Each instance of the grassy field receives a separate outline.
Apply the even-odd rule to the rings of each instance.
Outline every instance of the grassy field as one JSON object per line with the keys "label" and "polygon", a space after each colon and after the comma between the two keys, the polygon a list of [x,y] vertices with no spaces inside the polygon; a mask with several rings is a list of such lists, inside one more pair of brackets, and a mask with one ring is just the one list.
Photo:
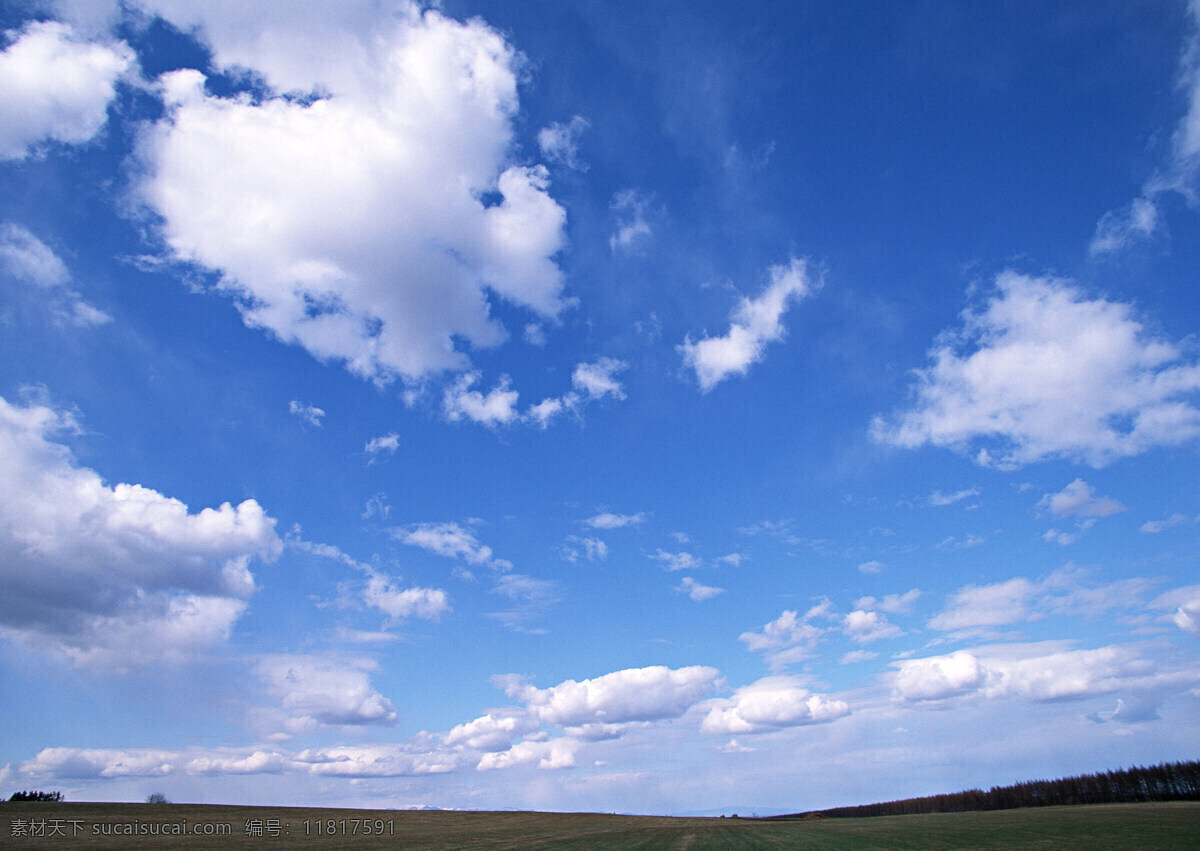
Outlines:
{"label": "grassy field", "polygon": [[[7,848],[187,848],[460,849],[603,848],[620,849],[1032,849],[1037,848],[1200,849],[1200,803],[1137,804],[1046,808],[960,814],[790,821],[507,812],[375,811],[175,804],[0,803],[0,846]],[[187,835],[161,835],[165,831],[187,831]]]}

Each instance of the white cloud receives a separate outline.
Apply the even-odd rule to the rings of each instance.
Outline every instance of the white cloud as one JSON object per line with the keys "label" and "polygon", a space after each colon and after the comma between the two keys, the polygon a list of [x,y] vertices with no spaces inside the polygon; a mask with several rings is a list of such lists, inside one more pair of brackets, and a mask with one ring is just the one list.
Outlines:
{"label": "white cloud", "polygon": [[55,434],[77,428],[70,416],[42,406],[17,407],[0,398],[0,558],[0,574],[5,590],[0,607],[0,631],[25,645],[65,653],[75,664],[117,669],[184,660],[225,639],[256,586],[248,567],[252,557],[273,561],[283,549],[272,520],[253,499],[191,513],[183,503],[137,484],[106,485],[94,470],[77,466],[68,448],[49,439]]}
{"label": "white cloud", "polygon": [[1195,637],[1200,639],[1200,597],[1180,606],[1173,617],[1173,621],[1177,627]]}
{"label": "white cloud", "polygon": [[544,429],[561,414],[569,412],[578,416],[585,403],[610,396],[616,399],[624,399],[625,395],[621,383],[613,376],[628,367],[627,362],[602,356],[594,363],[580,362],[572,373],[572,384],[575,389],[559,397],[549,397],[527,409],[525,419]]}
{"label": "white cloud", "polygon": [[1177,83],[1184,94],[1188,106],[1173,135],[1170,155],[1167,160],[1144,184],[1141,195],[1123,209],[1105,213],[1099,221],[1090,246],[1091,254],[1096,255],[1119,251],[1138,241],[1150,238],[1162,223],[1158,198],[1162,193],[1173,192],[1181,195],[1191,204],[1197,199],[1197,178],[1200,173],[1200,4],[1192,0],[1188,7],[1192,18],[1192,29],[1185,42]]}
{"label": "white cloud", "polygon": [[888,621],[886,617],[875,611],[854,610],[843,618],[843,631],[849,638],[857,643],[864,644],[883,639],[896,637],[904,634],[903,630]]}
{"label": "white cloud", "polygon": [[583,549],[582,556],[590,562],[607,560],[608,548],[605,542],[599,538],[589,537],[580,537],[572,535],[567,538],[568,544],[558,549],[565,561],[573,562],[577,561],[581,555],[579,547]]}
{"label": "white cloud", "polygon": [[502,559],[496,559],[491,548],[481,543],[473,533],[456,523],[424,523],[392,530],[392,535],[404,543],[422,548],[437,555],[449,558],[461,558],[471,564],[487,566],[502,570],[511,569],[511,563]]}
{"label": "white cloud", "polygon": [[12,41],[0,56],[0,114],[5,118],[0,124],[0,159],[24,159],[45,140],[77,145],[86,142],[98,134],[106,122],[108,105],[114,97],[117,81],[135,62],[133,53],[125,43],[99,44],[80,40],[69,26],[55,21],[30,22],[21,32],[10,31],[5,35]]}
{"label": "white cloud", "polygon": [[676,590],[687,594],[692,601],[699,602],[710,599],[724,592],[724,589],[701,584],[690,577],[684,577]]}
{"label": "white cloud", "polygon": [[587,394],[589,398],[598,399],[610,395],[617,399],[624,399],[625,395],[621,384],[613,376],[628,367],[627,362],[607,357],[603,357],[594,363],[579,363],[572,375],[572,383],[575,388]]}
{"label": "white cloud", "polygon": [[789,727],[826,723],[851,714],[847,702],[812,693],[802,686],[800,678],[780,675],[763,678],[747,686],[737,689],[731,698],[717,700],[701,724],[702,732],[726,735],[763,733]]}
{"label": "white cloud", "polygon": [[647,219],[647,211],[652,199],[648,196],[633,189],[618,191],[614,196],[611,206],[616,222],[616,228],[609,241],[611,251],[639,252],[653,236],[653,231]]}
{"label": "white cloud", "polygon": [[560,738],[548,741],[523,741],[502,752],[484,754],[477,765],[479,771],[503,769],[536,761],[537,768],[545,770],[564,769],[574,767],[576,754],[581,744],[572,739]]}
{"label": "white cloud", "polygon": [[1127,647],[1112,646],[1091,650],[1063,650],[1059,643],[1023,645],[994,645],[969,651],[959,651],[949,655],[900,662],[894,681],[894,694],[903,701],[930,701],[977,694],[989,699],[1014,698],[1042,701],[1082,698],[1115,691],[1130,680],[1151,672],[1153,666]]}
{"label": "white cloud", "polygon": [[839,664],[846,665],[872,660],[878,657],[879,653],[872,651],[860,650],[850,651],[842,655],[839,660]]}
{"label": "white cloud", "polygon": [[373,464],[379,457],[395,454],[399,447],[399,437],[397,433],[392,432],[373,438],[366,443],[363,451],[368,457],[368,464]]}
{"label": "white cloud", "polygon": [[726,564],[736,568],[745,560],[745,556],[739,553],[731,553],[726,555],[718,557],[714,561],[719,564]]}
{"label": "white cloud", "polygon": [[1200,388],[1200,366],[1182,361],[1179,346],[1150,338],[1128,304],[1089,298],[1064,280],[1028,277],[1009,271],[997,277],[997,292],[980,312],[964,311],[962,331],[944,335],[930,353],[934,365],[916,371],[915,404],[891,421],[876,417],[870,431],[876,440],[911,449],[929,443],[963,452],[982,442],[976,458],[983,465],[1011,467],[1059,456],[1083,461],[1095,467],[1157,447],[1182,444],[1200,435],[1200,411],[1184,400]]}
{"label": "white cloud", "polygon": [[770,270],[770,283],[756,299],[743,298],[737,309],[732,313],[730,331],[723,337],[707,337],[695,343],[689,337],[677,349],[682,353],[685,364],[694,370],[703,393],[707,392],[730,375],[744,375],[751,365],[762,360],[768,343],[780,341],[786,336],[782,318],[791,301],[806,298],[813,290],[804,261],[793,258],[788,266],[773,266]]}
{"label": "white cloud", "polygon": [[590,123],[580,115],[574,115],[568,123],[555,122],[540,130],[537,137],[539,147],[544,157],[574,170],[587,171],[588,165],[578,159],[578,148],[580,139],[584,132],[590,128]]}
{"label": "white cloud", "polygon": [[599,529],[613,529],[631,525],[637,525],[645,521],[646,517],[645,512],[629,515],[624,515],[605,512],[601,512],[583,521],[588,526]]}
{"label": "white cloud", "polygon": [[922,595],[918,589],[911,589],[903,594],[890,594],[881,599],[869,596],[858,599],[854,602],[854,606],[859,609],[877,609],[884,612],[900,614],[909,612],[917,599]]}
{"label": "white cloud", "polygon": [[1037,585],[1022,577],[1018,577],[1007,581],[983,586],[967,586],[950,596],[946,609],[928,622],[930,628],[942,631],[960,631],[1007,625],[1024,620],[1029,616],[1032,603],[1038,591]]}
{"label": "white cloud", "polygon": [[860,563],[857,568],[860,573],[871,575],[881,573],[887,566],[883,563],[876,560],[872,560],[862,563]]}
{"label": "white cloud", "polygon": [[684,552],[672,553],[664,551],[660,548],[657,552],[648,557],[663,564],[664,570],[673,571],[693,570],[701,566],[701,561],[691,553]]}
{"label": "white cloud", "polygon": [[394,619],[414,617],[435,621],[450,610],[446,592],[440,589],[420,587],[401,588],[390,578],[376,571],[371,571],[363,594],[363,602]]}
{"label": "white cloud", "polygon": [[565,309],[562,275],[552,257],[564,246],[565,211],[547,194],[548,176],[543,166],[510,165],[520,59],[503,37],[478,19],[462,23],[406,2],[396,11],[365,3],[325,10],[310,5],[294,11],[267,2],[235,10],[162,1],[150,4],[185,32],[194,29],[213,47],[216,66],[258,70],[276,91],[320,92],[318,100],[223,98],[205,93],[200,72],[173,71],[160,78],[168,113],[141,134],[136,197],[160,218],[162,240],[171,258],[221,272],[220,289],[234,297],[247,325],[267,329],[284,342],[300,344],[318,359],[342,361],[354,374],[380,382],[470,368],[457,342],[484,348],[502,343],[508,333],[490,314],[490,297],[498,297],[552,321]]}
{"label": "white cloud", "polygon": [[582,681],[568,680],[547,689],[539,689],[516,678],[498,678],[509,697],[523,702],[532,716],[540,721],[562,726],[581,727],[591,724],[621,724],[677,718],[713,689],[719,672],[712,667],[696,666],[672,669],[663,665],[618,671]]}
{"label": "white cloud", "polygon": [[513,739],[518,736],[533,732],[537,729],[538,723],[520,712],[512,713],[490,713],[467,723],[457,725],[443,737],[447,745],[463,745],[472,749],[489,753],[494,753],[509,750],[513,745]]}
{"label": "white cloud", "polygon": [[486,394],[470,388],[481,378],[478,372],[462,373],[449,388],[445,389],[443,403],[446,416],[453,423],[464,418],[488,426],[509,424],[519,419],[519,412],[515,409],[519,393],[511,389],[508,377],[504,376],[496,386]]}
{"label": "white cloud", "polygon": [[1100,218],[1089,248],[1090,254],[1096,255],[1120,251],[1136,241],[1144,240],[1152,236],[1158,225],[1159,215],[1155,201],[1143,196],[1136,199],[1127,207],[1119,211],[1110,211]]}
{"label": "white cloud", "polygon": [[534,634],[544,634],[544,629],[527,627],[529,622],[543,616],[550,607],[559,602],[558,584],[550,580],[544,580],[521,574],[507,573],[497,577],[491,593],[503,596],[514,602],[514,606],[506,610],[488,613],[488,617],[497,620],[512,631]]}
{"label": "white cloud", "polygon": [[377,745],[343,746],[304,750],[293,757],[297,769],[302,769],[315,776],[325,776],[359,778],[366,777],[394,777],[417,776],[446,773],[454,770],[458,766],[454,754],[425,751],[402,745]]}
{"label": "white cloud", "polygon": [[1141,604],[1141,597],[1153,583],[1149,580],[1135,577],[1097,586],[1084,585],[1085,571],[1069,565],[1036,582],[1020,577],[984,586],[967,586],[950,595],[945,609],[927,623],[930,628],[962,634],[987,634],[991,628],[1037,619],[1048,613],[1094,617],[1108,610],[1135,607]]}
{"label": "white cloud", "polygon": [[1167,529],[1188,521],[1187,517],[1180,513],[1176,513],[1164,520],[1152,521],[1148,521],[1140,527],[1140,531],[1144,533],[1153,534],[1161,533]]}
{"label": "white cloud", "polygon": [[91,326],[104,324],[112,321],[109,315],[84,301],[80,295],[68,287],[71,277],[66,265],[53,251],[26,228],[14,223],[5,223],[0,226],[0,274],[22,284],[29,283],[49,292],[52,299],[50,307],[56,316],[76,326]]}
{"label": "white cloud", "polygon": [[326,415],[324,410],[311,404],[306,403],[302,403],[296,400],[289,401],[289,412],[304,422],[316,427],[322,427],[321,419]]}
{"label": "white cloud", "polygon": [[15,223],[5,223],[0,229],[0,268],[7,276],[47,288],[59,287],[68,283],[71,276],[64,262],[46,245],[27,229]]}
{"label": "white cloud", "polygon": [[949,494],[945,494],[940,491],[935,491],[928,499],[930,505],[937,507],[946,506],[970,497],[979,495],[980,491],[977,487],[968,489],[963,489]]}
{"label": "white cloud", "polygon": [[1059,492],[1054,494],[1046,494],[1039,503],[1039,507],[1045,507],[1054,515],[1059,517],[1074,516],[1085,518],[1103,518],[1125,511],[1127,507],[1110,497],[1094,497],[1094,488],[1081,479],[1076,479]]}
{"label": "white cloud", "polygon": [[812,608],[801,618],[796,610],[785,610],[778,618],[765,624],[761,632],[746,631],[738,637],[751,652],[764,651],[771,670],[778,670],[796,661],[809,657],[825,630],[810,623],[811,618],[826,615],[827,606],[819,605]]}
{"label": "white cloud", "polygon": [[370,672],[378,668],[375,663],[368,659],[311,655],[282,654],[264,657],[256,667],[256,672],[288,717],[286,728],[291,733],[308,731],[320,726],[391,724],[396,720],[396,712],[390,701],[370,685]]}

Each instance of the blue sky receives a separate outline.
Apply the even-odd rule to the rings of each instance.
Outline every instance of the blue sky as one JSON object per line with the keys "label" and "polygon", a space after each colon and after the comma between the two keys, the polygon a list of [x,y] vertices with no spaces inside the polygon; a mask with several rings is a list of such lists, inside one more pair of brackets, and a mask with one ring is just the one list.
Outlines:
{"label": "blue sky", "polygon": [[810,3],[746,8],[723,3],[307,3],[69,2],[7,4],[0,18],[0,528],[3,787],[63,789],[69,800],[169,799],[213,802],[624,811],[801,810],[1192,757],[1200,730],[1199,460],[1200,5],[1193,3]]}

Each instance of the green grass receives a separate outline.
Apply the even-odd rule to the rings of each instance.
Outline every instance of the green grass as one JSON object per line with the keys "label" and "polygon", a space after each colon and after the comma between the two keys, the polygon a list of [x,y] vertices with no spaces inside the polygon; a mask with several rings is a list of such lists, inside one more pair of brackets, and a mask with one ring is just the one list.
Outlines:
{"label": "green grass", "polygon": [[[786,821],[509,812],[380,811],[176,804],[0,803],[0,846],[7,848],[173,848],[472,849],[917,849],[1125,849],[1200,848],[1200,802],[1059,807],[974,813]],[[200,824],[230,826],[223,836],[96,835],[96,829],[115,824],[178,824],[186,820],[189,830]],[[27,825],[39,819],[48,833],[56,823],[66,836],[27,838],[13,836],[13,822],[21,820]],[[272,819],[279,821],[279,837],[246,835],[247,823],[266,825]],[[362,820],[391,822],[391,832],[377,837],[363,835]],[[335,835],[318,834],[314,825],[334,820]],[[351,834],[354,819],[360,819],[358,834]]]}

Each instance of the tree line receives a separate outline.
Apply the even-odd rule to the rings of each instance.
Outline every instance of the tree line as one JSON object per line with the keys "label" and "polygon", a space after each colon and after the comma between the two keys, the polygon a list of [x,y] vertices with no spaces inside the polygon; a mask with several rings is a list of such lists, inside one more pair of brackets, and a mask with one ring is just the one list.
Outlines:
{"label": "tree line", "polygon": [[1034,780],[1007,786],[995,786],[986,791],[977,788],[954,793],[793,814],[774,818],[830,817],[837,818],[981,811],[1043,806],[1200,800],[1200,761],[1186,761],[1047,780]]}

